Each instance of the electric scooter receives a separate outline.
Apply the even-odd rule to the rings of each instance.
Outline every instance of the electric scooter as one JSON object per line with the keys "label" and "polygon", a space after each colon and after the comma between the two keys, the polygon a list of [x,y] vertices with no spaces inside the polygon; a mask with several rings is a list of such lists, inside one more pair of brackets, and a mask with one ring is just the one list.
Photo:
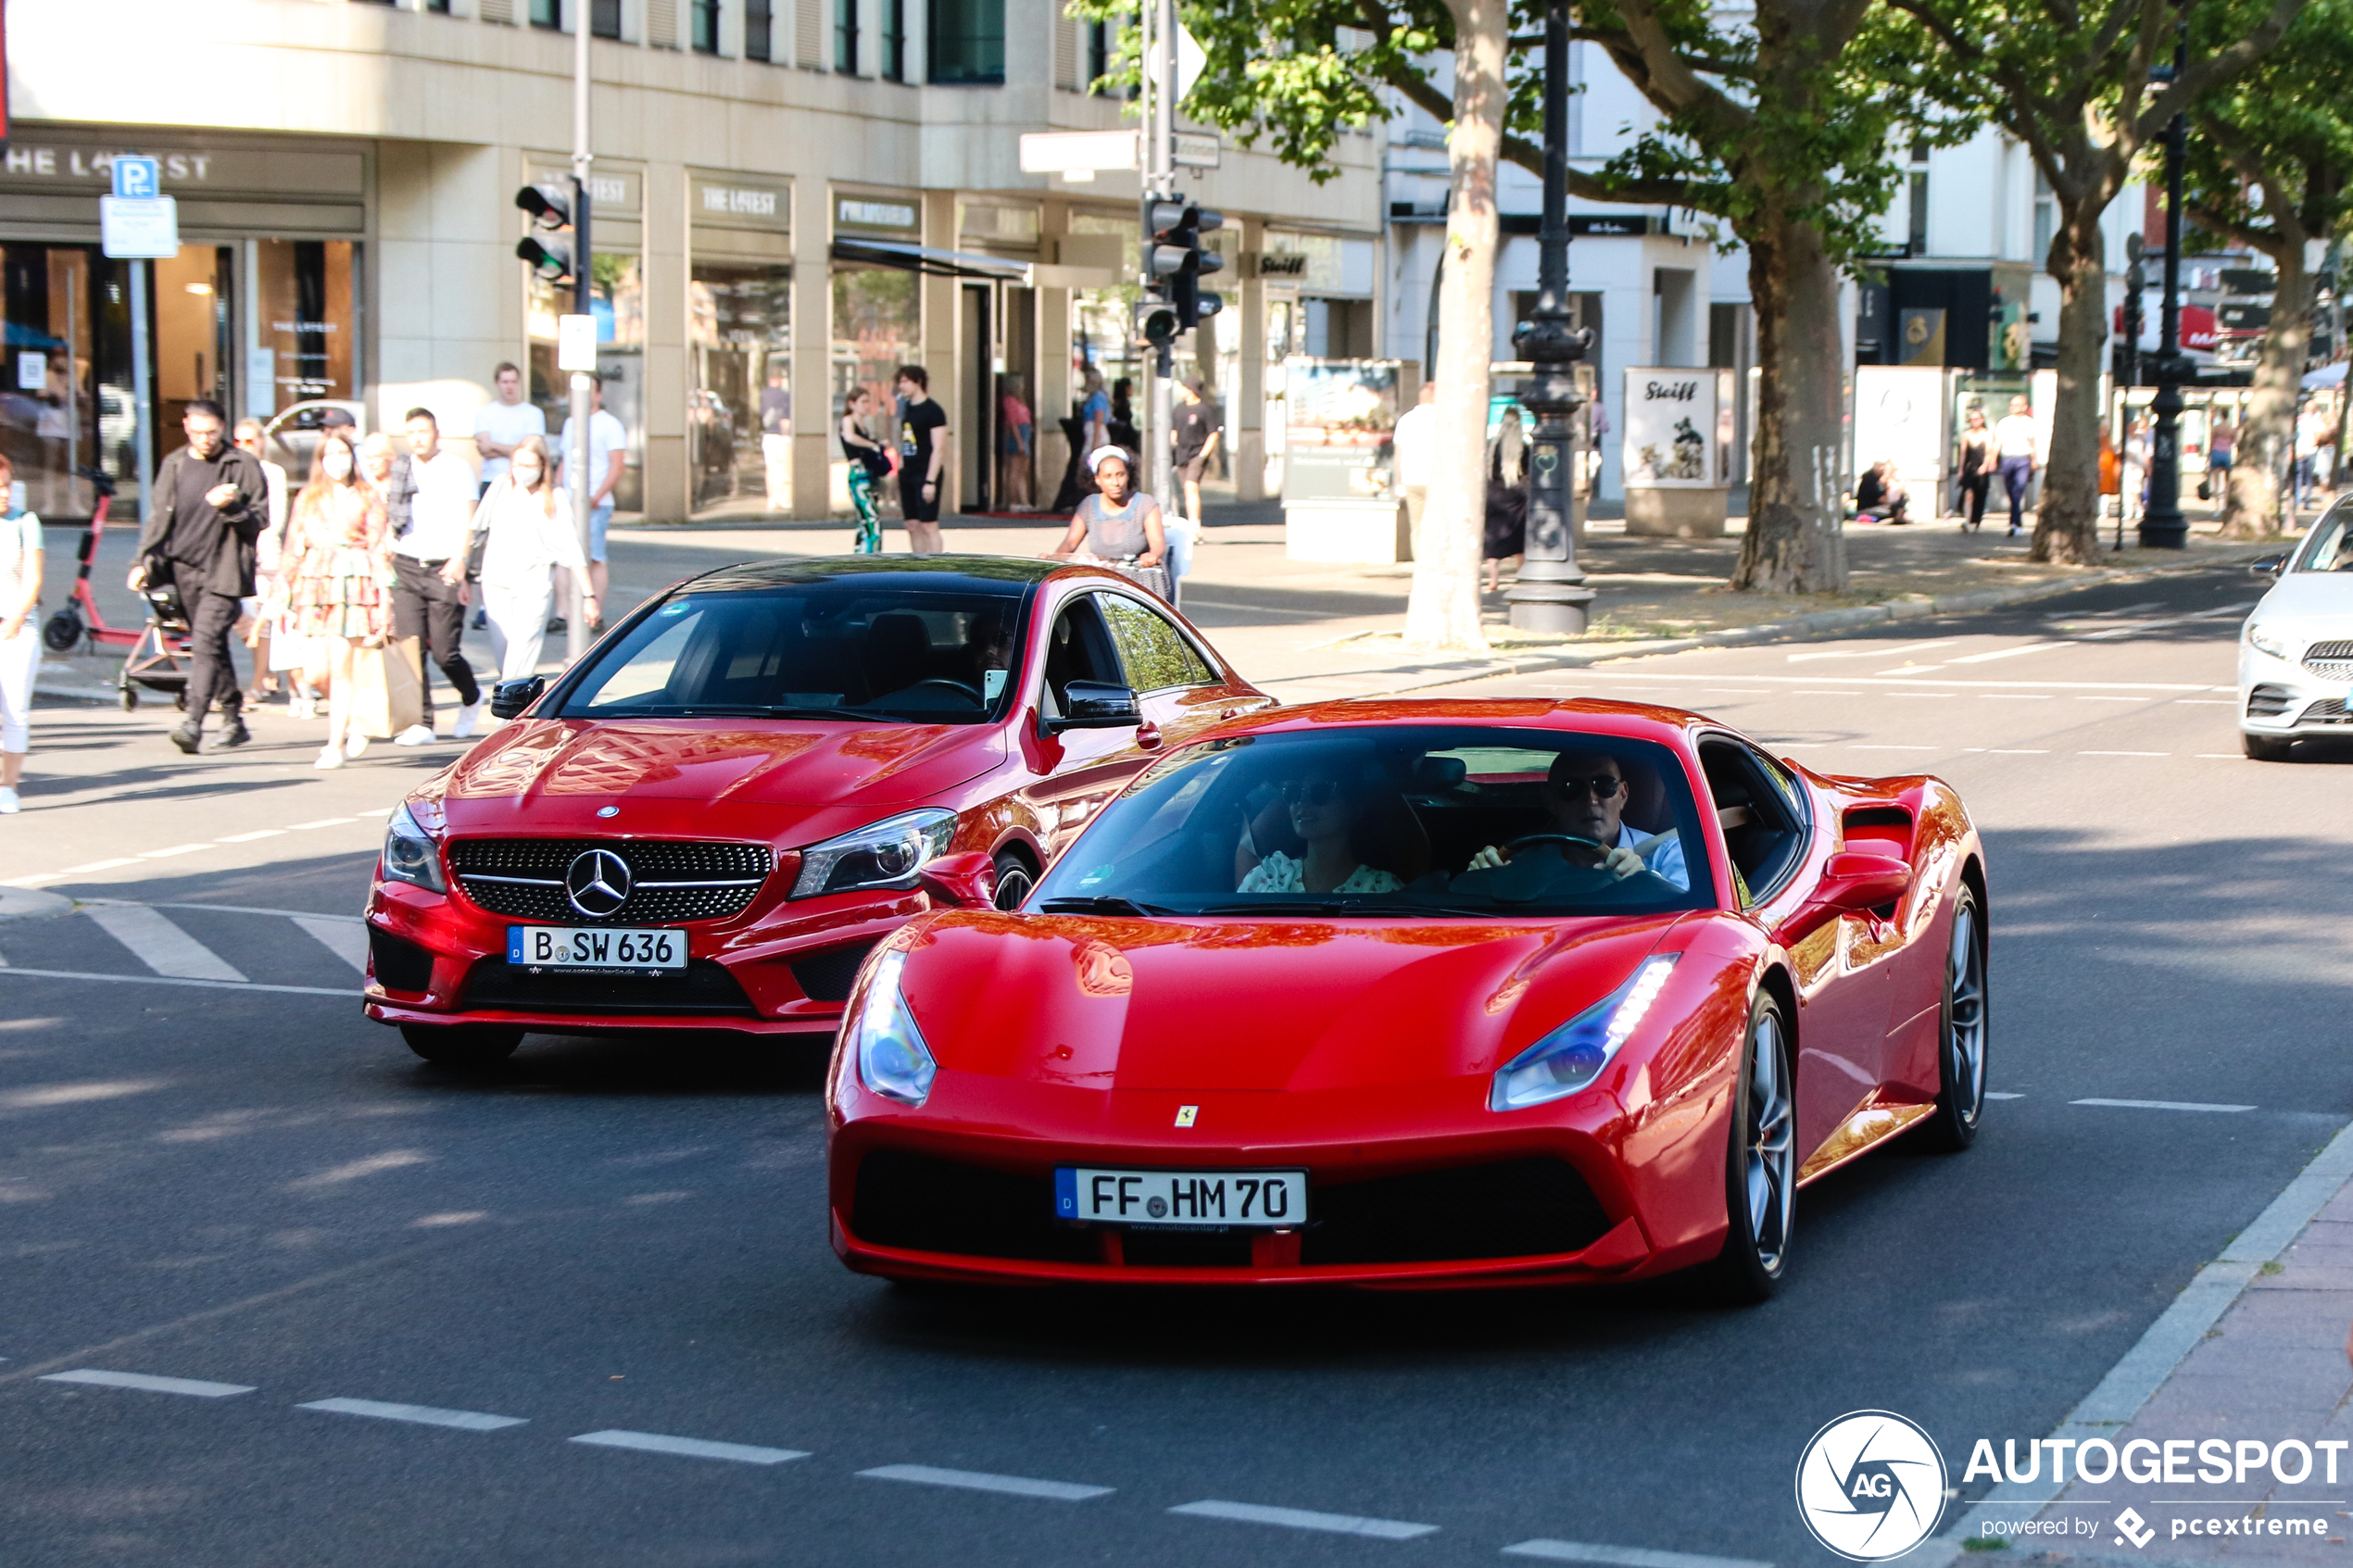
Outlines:
{"label": "electric scooter", "polygon": [[93,483],[98,500],[78,550],[79,569],[74,587],[63,605],[44,623],[44,642],[51,651],[62,655],[70,652],[86,638],[94,645],[132,646],[140,641],[145,630],[108,627],[98,607],[89,579],[115,491],[114,479],[96,469],[82,469],[79,473]]}

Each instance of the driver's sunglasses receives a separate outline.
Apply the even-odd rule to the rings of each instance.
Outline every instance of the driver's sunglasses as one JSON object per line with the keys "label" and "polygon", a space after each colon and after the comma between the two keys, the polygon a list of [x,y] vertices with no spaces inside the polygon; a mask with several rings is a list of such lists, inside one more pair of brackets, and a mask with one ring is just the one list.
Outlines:
{"label": "driver's sunglasses", "polygon": [[1320,805],[1328,803],[1340,797],[1342,787],[1338,780],[1326,778],[1289,782],[1282,787],[1286,800],[1293,804]]}
{"label": "driver's sunglasses", "polygon": [[1617,775],[1597,775],[1591,777],[1567,777],[1552,781],[1552,788],[1572,800],[1587,795],[1598,799],[1611,799],[1625,786],[1623,778]]}

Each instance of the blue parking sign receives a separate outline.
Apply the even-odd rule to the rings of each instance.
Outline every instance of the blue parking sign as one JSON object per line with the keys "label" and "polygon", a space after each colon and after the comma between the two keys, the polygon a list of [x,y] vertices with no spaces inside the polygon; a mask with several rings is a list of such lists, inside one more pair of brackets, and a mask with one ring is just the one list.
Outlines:
{"label": "blue parking sign", "polygon": [[111,161],[114,195],[119,198],[152,198],[160,194],[158,163],[155,157],[118,154]]}

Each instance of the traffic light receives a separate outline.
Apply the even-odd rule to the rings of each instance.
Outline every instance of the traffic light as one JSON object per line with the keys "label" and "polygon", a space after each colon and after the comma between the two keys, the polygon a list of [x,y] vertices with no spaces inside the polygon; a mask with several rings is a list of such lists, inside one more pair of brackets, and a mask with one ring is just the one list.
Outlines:
{"label": "traffic light", "polygon": [[1171,308],[1162,307],[1150,310],[1145,317],[1140,331],[1146,343],[1155,349],[1165,350],[1171,346],[1179,332],[1176,312]]}
{"label": "traffic light", "polygon": [[1202,235],[1223,226],[1222,213],[1189,204],[1180,194],[1165,198],[1146,197],[1141,205],[1144,237],[1143,270],[1147,294],[1153,300],[1165,300],[1173,309],[1176,332],[1181,333],[1223,307],[1218,295],[1199,289],[1200,276],[1222,269],[1223,257],[1202,247]]}
{"label": "traffic light", "polygon": [[[535,233],[519,241],[515,254],[531,267],[538,279],[556,287],[574,282],[572,245],[564,238],[543,239]],[[534,218],[535,227],[552,236],[573,234],[573,216],[568,194],[552,185],[527,185],[516,194],[515,206]]]}

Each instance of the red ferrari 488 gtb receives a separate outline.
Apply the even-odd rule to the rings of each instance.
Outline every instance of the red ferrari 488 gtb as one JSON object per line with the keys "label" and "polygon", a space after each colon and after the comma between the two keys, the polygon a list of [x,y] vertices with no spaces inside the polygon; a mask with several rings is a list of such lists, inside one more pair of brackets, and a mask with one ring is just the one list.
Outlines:
{"label": "red ferrari 488 gtb", "polygon": [[1045,862],[1153,756],[1222,719],[1272,705],[1166,605],[1113,572],[1010,557],[857,558],[740,565],[689,581],[645,604],[552,685],[537,678],[500,686],[493,706],[509,722],[394,811],[367,910],[371,954],[364,1005],[428,1060],[476,1064],[503,1059],[526,1033],[704,1030],[828,1036],[867,952],[903,921],[941,905],[1017,904]]}
{"label": "red ferrari 488 gtb", "polygon": [[831,1238],[852,1269],[908,1279],[1153,1283],[1326,1282],[1393,1287],[1615,1281],[1703,1265],[1732,1298],[1767,1295],[1787,1269],[1796,1188],[1899,1133],[1966,1148],[1983,1106],[1987,1036],[1986,876],[1980,840],[1955,792],[1933,777],[1829,778],[1782,761],[1709,720],[1667,709],[1584,701],[1397,701],[1335,704],[1234,720],[1155,760],[1064,852],[1018,909],[934,912],[901,927],[864,963],[829,1077]]}

